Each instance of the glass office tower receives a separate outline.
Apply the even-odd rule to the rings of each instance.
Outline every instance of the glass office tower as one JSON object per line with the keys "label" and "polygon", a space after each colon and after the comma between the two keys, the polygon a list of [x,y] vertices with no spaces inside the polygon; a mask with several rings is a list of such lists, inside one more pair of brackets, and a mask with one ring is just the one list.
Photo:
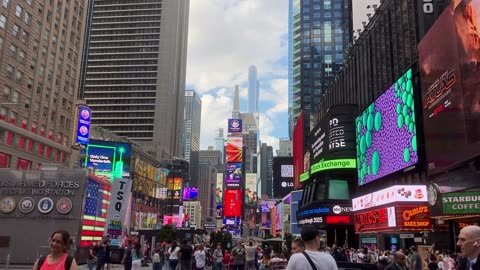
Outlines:
{"label": "glass office tower", "polygon": [[[344,52],[352,40],[352,0],[289,0],[289,110],[290,134],[302,110],[306,116],[314,113],[321,98],[329,84],[333,81],[335,74],[339,71],[344,59]],[[309,133],[310,117],[304,117],[304,135]]]}

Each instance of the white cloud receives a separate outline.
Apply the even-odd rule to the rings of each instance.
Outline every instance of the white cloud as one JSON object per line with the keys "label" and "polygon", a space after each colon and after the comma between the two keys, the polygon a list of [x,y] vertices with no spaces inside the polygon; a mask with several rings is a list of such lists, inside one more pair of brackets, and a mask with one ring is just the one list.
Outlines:
{"label": "white cloud", "polygon": [[[277,119],[280,112],[286,112],[288,107],[288,95],[287,66],[278,64],[279,60],[287,57],[288,49],[286,39],[288,31],[288,0],[191,0],[190,5],[188,58],[187,65],[187,84],[197,91],[202,97],[202,117],[201,148],[205,149],[208,145],[213,145],[215,130],[219,128],[225,128],[233,107],[233,91],[236,84],[240,85],[240,99],[245,101],[248,97],[247,83],[248,79],[248,67],[254,64],[257,68],[260,85],[260,102],[268,102],[261,105],[263,114],[260,118],[260,132],[262,142],[278,147],[278,141],[275,137],[279,130],[289,130],[286,128],[278,129],[279,122],[286,127],[287,119]],[[274,130],[274,123],[278,127]],[[285,137],[286,133],[280,136]]]}

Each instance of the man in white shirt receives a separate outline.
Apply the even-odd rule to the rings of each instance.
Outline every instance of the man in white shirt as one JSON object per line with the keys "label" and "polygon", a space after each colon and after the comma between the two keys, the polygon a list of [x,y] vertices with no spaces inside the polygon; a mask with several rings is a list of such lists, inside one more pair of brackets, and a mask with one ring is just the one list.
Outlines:
{"label": "man in white shirt", "polygon": [[203,270],[205,266],[206,260],[206,253],[205,253],[203,245],[199,245],[197,251],[195,251],[194,255],[193,255],[195,259],[197,269],[199,270]]}
{"label": "man in white shirt", "polygon": [[[296,270],[300,269],[305,270],[338,270],[335,260],[332,256],[323,252],[317,251],[320,247],[320,234],[318,230],[313,226],[307,226],[302,229],[301,237],[305,244],[305,251],[302,253],[296,253],[291,256],[287,266],[287,270]],[[310,258],[311,264],[309,261]]]}
{"label": "man in white shirt", "polygon": [[466,269],[458,269],[461,270],[480,270],[480,264],[478,261],[480,254],[480,226],[470,225],[472,226],[467,226],[462,229],[458,237],[457,245],[461,250],[462,255],[469,260],[465,268]]}

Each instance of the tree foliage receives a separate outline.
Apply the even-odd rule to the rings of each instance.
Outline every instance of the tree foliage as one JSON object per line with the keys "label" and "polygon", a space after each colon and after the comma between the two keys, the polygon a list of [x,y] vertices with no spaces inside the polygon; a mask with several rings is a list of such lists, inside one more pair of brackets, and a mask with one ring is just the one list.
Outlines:
{"label": "tree foliage", "polygon": [[177,239],[177,233],[175,229],[170,225],[164,225],[160,230],[158,234],[158,238],[159,242],[170,242]]}

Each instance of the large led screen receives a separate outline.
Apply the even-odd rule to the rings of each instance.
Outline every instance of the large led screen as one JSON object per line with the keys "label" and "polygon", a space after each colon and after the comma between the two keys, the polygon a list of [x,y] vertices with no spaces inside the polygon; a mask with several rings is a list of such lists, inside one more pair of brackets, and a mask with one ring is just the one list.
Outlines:
{"label": "large led screen", "polygon": [[227,140],[225,148],[226,163],[241,163],[243,160],[243,138],[241,137],[228,137]]}
{"label": "large led screen", "polygon": [[83,163],[84,167],[88,169],[95,175],[106,179],[112,182],[114,178],[130,177],[131,148],[131,144],[114,142],[94,140],[90,140],[87,146],[85,159]]}
{"label": "large led screen", "polygon": [[480,56],[480,25],[477,18],[480,18],[480,0],[471,1],[452,1],[451,5],[443,13],[418,46],[422,88],[422,102],[425,134],[426,164],[430,175],[443,172],[451,169],[457,165],[474,157],[480,153],[480,70],[479,66]]}
{"label": "large led screen", "polygon": [[225,184],[227,188],[240,188],[240,186],[242,182],[242,163],[228,163],[224,166],[226,167],[225,180]]}
{"label": "large led screen", "polygon": [[300,180],[300,176],[304,171],[304,163],[303,165],[304,157],[304,151],[303,128],[303,114],[301,113],[294,128],[293,133],[293,154],[294,176],[293,180],[295,189],[300,189],[302,185],[301,186]]}
{"label": "large led screen", "polygon": [[241,190],[225,190],[224,193],[224,199],[225,197],[224,206],[224,216],[227,217],[241,217],[242,201],[242,197]]}
{"label": "large led screen", "polygon": [[365,111],[356,118],[356,135],[357,157],[358,185],[363,185],[415,164],[418,162],[414,93],[413,73],[412,69],[410,69],[403,75],[370,105]]}
{"label": "large led screen", "polygon": [[282,198],[288,194],[292,191],[294,186],[293,179],[294,172],[293,171],[293,157],[273,157],[273,194],[274,198]]}

